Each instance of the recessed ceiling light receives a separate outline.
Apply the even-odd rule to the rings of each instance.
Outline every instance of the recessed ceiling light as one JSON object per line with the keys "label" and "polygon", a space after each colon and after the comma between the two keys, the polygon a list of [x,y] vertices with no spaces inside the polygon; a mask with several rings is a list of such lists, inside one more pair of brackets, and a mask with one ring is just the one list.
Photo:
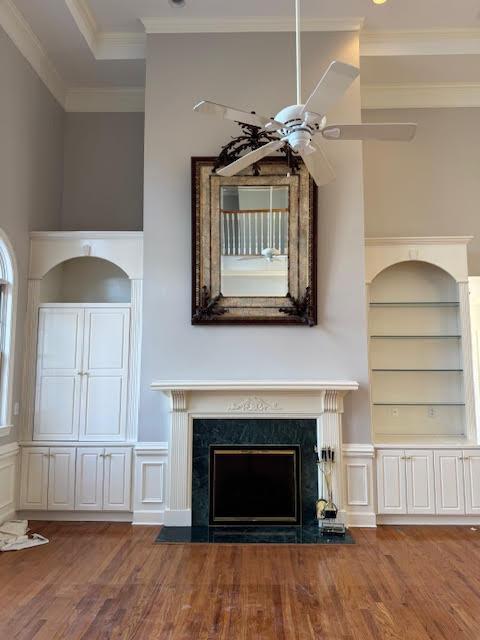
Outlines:
{"label": "recessed ceiling light", "polygon": [[185,0],[169,0],[169,4],[174,7],[176,8],[180,8],[185,6],[186,3]]}
{"label": "recessed ceiling light", "polygon": [[387,1],[385,0],[373,0],[373,3],[376,4],[380,5],[385,3]]}

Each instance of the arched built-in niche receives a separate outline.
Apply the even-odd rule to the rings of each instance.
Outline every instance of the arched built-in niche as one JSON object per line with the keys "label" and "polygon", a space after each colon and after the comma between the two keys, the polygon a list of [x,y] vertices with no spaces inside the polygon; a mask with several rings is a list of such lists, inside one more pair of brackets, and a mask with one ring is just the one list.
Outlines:
{"label": "arched built-in niche", "polygon": [[41,303],[131,303],[131,283],[129,277],[121,268],[109,261],[101,258],[86,256],[69,259],[52,268],[43,278],[41,284]]}
{"label": "arched built-in niche", "polygon": [[410,260],[388,266],[377,274],[369,285],[369,342],[373,430],[376,441],[401,441],[405,438],[418,439],[434,439],[465,438],[467,434],[464,379],[464,356],[462,346],[462,326],[458,283],[448,272],[426,261]]}

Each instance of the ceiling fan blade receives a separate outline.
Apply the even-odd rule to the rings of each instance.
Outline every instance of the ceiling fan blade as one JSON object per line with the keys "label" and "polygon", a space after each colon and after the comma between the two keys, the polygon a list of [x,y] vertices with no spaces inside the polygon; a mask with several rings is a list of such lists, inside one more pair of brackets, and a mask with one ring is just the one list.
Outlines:
{"label": "ceiling fan blade", "polygon": [[415,136],[417,125],[413,123],[367,123],[369,124],[347,125],[329,125],[322,130],[322,134],[325,139],[334,140],[368,140],[391,141],[411,141]]}
{"label": "ceiling fan blade", "polygon": [[240,110],[227,106],[218,104],[208,101],[203,100],[194,106],[193,110],[197,112],[202,113],[219,116],[225,119],[237,122],[241,122],[250,125],[268,129],[270,131],[275,131],[282,128],[283,124],[274,120],[274,119]]}
{"label": "ceiling fan blade", "polygon": [[351,65],[336,61],[333,61],[328,68],[304,106],[302,113],[307,112],[313,112],[324,116],[339,100],[359,74],[359,69]]}
{"label": "ceiling fan blade", "polygon": [[230,177],[235,175],[244,169],[268,155],[268,154],[281,148],[285,143],[283,139],[275,140],[243,156],[234,162],[222,168],[216,172],[218,175],[223,176]]}
{"label": "ceiling fan blade", "polygon": [[315,151],[307,155],[305,154],[300,154],[308,170],[318,187],[326,185],[335,179],[335,173],[326,155],[321,147],[315,144]]}

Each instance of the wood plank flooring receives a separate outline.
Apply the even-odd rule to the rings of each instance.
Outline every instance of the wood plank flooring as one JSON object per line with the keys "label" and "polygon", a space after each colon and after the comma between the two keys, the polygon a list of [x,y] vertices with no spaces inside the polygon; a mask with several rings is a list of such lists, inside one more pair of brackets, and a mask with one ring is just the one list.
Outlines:
{"label": "wood plank flooring", "polygon": [[467,527],[382,527],[376,530],[354,530],[356,546],[227,546],[213,545],[167,546],[152,544],[158,529],[121,524],[77,523],[33,523],[33,529],[49,537],[52,543],[39,548],[0,555],[0,640],[154,639],[161,640],[370,640],[480,639],[480,530],[472,531]]}

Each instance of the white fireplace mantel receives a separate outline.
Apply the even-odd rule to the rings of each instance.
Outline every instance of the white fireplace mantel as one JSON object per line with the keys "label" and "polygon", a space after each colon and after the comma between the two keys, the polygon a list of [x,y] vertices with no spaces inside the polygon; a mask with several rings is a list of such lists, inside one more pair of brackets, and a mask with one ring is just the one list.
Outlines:
{"label": "white fireplace mantel", "polygon": [[317,443],[319,447],[327,445],[335,448],[337,462],[333,480],[334,500],[342,513],[343,491],[341,474],[343,397],[348,393],[359,388],[358,382],[345,380],[309,380],[172,380],[152,382],[151,388],[164,393],[170,398],[171,406],[167,494],[166,499],[165,524],[171,526],[191,526],[193,419],[202,417],[229,418],[241,417],[314,418],[317,422]]}
{"label": "white fireplace mantel", "polygon": [[319,392],[329,390],[334,390],[340,392],[345,392],[357,390],[359,385],[356,381],[326,380],[208,380],[190,380],[180,381],[177,380],[173,381],[156,381],[151,384],[152,389],[166,392],[175,391],[279,391],[315,391]]}

